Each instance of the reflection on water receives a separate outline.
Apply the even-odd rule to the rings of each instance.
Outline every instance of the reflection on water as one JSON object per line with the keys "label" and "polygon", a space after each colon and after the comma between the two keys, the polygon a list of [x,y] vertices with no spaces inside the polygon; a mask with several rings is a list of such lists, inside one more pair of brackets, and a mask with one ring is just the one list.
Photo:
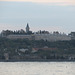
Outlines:
{"label": "reflection on water", "polygon": [[0,75],[75,75],[75,62],[0,62]]}

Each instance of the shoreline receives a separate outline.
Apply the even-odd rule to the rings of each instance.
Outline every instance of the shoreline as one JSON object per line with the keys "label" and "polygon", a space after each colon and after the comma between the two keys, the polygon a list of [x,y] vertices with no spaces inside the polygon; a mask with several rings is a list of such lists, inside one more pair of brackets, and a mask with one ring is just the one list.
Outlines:
{"label": "shoreline", "polygon": [[36,59],[30,59],[32,60],[28,59],[26,60],[0,60],[0,62],[75,62],[75,60],[68,60],[58,59],[60,60],[52,59],[40,59],[42,60],[38,59],[40,60]]}

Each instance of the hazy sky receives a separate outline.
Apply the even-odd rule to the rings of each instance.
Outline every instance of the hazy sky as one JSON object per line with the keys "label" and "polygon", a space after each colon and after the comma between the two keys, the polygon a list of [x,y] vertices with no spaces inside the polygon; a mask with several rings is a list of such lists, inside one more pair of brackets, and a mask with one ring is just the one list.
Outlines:
{"label": "hazy sky", "polygon": [[58,4],[62,3],[61,4],[71,5],[75,5],[75,0],[0,0],[1,1],[18,1],[23,2],[21,1],[26,2],[33,2],[46,3],[60,3]]}
{"label": "hazy sky", "polygon": [[72,31],[75,31],[75,0],[37,0],[39,1],[35,0],[0,0],[0,31],[8,29],[13,30],[23,29],[25,30],[26,25],[28,22],[32,31],[45,30],[47,30],[51,32],[54,31],[56,31],[68,33]]}
{"label": "hazy sky", "polygon": [[27,2],[25,1],[29,2],[27,1],[32,2],[68,2],[72,3],[70,2],[74,3],[75,1],[75,0],[0,0],[1,1],[23,1]]}

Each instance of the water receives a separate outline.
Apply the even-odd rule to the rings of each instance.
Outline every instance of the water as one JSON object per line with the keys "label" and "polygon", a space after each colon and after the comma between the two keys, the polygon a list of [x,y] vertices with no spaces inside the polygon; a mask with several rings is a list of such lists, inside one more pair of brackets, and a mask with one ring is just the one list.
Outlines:
{"label": "water", "polygon": [[75,62],[0,62],[0,75],[75,75]]}

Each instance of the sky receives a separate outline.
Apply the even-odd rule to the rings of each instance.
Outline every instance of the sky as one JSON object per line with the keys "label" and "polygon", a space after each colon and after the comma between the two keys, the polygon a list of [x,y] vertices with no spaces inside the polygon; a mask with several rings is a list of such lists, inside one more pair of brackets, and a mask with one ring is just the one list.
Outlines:
{"label": "sky", "polygon": [[25,31],[26,24],[29,23],[30,29],[31,30],[34,32],[37,31],[42,30],[46,30],[50,32],[57,31],[64,33],[62,32],[64,32],[68,34],[69,33],[73,31],[75,31],[75,0],[0,0],[0,33],[3,30],[7,30],[7,29],[11,30],[15,30],[24,29]]}

